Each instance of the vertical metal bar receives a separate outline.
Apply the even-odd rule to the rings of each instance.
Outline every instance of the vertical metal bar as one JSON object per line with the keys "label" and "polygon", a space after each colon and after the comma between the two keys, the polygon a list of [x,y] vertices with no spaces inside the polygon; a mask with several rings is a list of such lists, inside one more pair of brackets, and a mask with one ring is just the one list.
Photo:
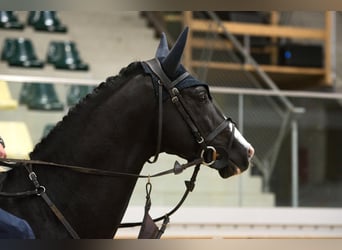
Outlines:
{"label": "vertical metal bar", "polygon": [[270,177],[271,173],[270,164],[268,159],[265,159],[263,162],[264,167],[263,170],[263,192],[267,192],[266,193],[270,192]]}
{"label": "vertical metal bar", "polygon": [[[189,45],[185,47],[183,55],[183,65],[190,71],[194,70],[192,68],[191,61],[192,63],[192,49],[191,44],[192,36],[192,32],[190,29],[189,32],[187,39],[187,44]],[[191,11],[184,11],[182,16],[183,24],[184,28],[186,26],[191,27],[193,19],[192,15],[193,15]]]}
{"label": "vertical metal bar", "polygon": [[325,45],[324,50],[325,48],[324,58],[325,80],[325,84],[332,86],[334,85],[336,76],[335,77],[336,71],[336,65],[335,61],[336,61],[335,55],[336,49],[336,19],[335,12],[331,11],[326,11],[325,14],[325,42],[324,40]]}
{"label": "vertical metal bar", "polygon": [[336,11],[331,11],[331,52],[331,74],[333,87],[336,87],[337,69],[337,60],[336,53],[337,55],[336,47],[336,43],[337,39],[336,34],[337,27],[336,22]]}
{"label": "vertical metal bar", "polygon": [[[244,35],[243,38],[244,43],[244,47],[246,54],[250,55],[250,36],[246,35]],[[248,64],[249,62],[249,57],[244,57],[244,62],[242,63]]]}
{"label": "vertical metal bar", "polygon": [[[239,94],[238,97],[238,123],[241,134],[243,134],[243,129],[244,121],[243,116],[244,118],[244,98],[243,94]],[[238,206],[243,206],[243,175],[239,175],[238,182]]]}
{"label": "vertical metal bar", "polygon": [[298,124],[296,119],[295,117],[292,121],[291,126],[292,128],[291,133],[292,151],[291,157],[292,163],[291,165],[292,169],[292,179],[291,177],[292,185],[292,207],[298,207]]}

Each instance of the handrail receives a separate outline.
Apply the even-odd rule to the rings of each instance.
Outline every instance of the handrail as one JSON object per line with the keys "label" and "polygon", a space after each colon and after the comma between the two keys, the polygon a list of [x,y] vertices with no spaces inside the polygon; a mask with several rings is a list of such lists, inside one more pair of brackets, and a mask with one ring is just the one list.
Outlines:
{"label": "handrail", "polygon": [[272,96],[291,97],[306,98],[325,99],[329,99],[342,100],[342,93],[338,93],[314,92],[309,91],[287,90],[278,90],[262,89],[244,88],[222,87],[210,86],[210,88],[211,92],[215,93],[226,94],[238,94],[258,96]]}
{"label": "handrail", "polygon": [[[225,28],[229,29],[231,33],[238,35],[253,35],[269,37],[281,37],[301,39],[322,40],[325,38],[325,34],[324,30],[319,29],[301,28],[293,26],[289,26],[285,27],[284,26],[276,27],[268,25],[262,24],[253,24],[241,23],[229,21],[221,22]],[[209,32],[210,31],[207,27],[208,21],[198,20],[193,22],[193,27],[197,30]]]}
{"label": "handrail", "polygon": [[[329,92],[331,93],[319,92],[291,90],[282,90],[278,89],[274,90],[270,89],[245,88],[223,87],[213,86],[209,86],[212,93],[225,94],[241,94],[245,95],[266,96],[273,96],[292,97],[305,98],[328,99],[342,100],[342,93],[337,93]],[[41,76],[20,75],[22,76],[5,74],[0,74],[0,79],[9,82],[40,82],[57,84],[76,85],[86,85],[95,86],[100,84],[104,80],[96,79],[72,78],[49,77]]]}
{"label": "handrail", "polygon": [[0,74],[0,79],[9,82],[36,82],[53,83],[57,83],[73,85],[80,85],[78,84],[87,85],[97,85],[104,81],[102,80],[91,79],[79,78],[80,79],[74,78],[70,78],[52,77],[40,76],[20,75]]}

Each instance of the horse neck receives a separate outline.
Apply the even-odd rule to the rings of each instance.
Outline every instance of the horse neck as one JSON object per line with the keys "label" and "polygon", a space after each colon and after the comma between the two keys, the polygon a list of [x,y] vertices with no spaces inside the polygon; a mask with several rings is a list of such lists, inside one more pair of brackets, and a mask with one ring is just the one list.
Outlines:
{"label": "horse neck", "polygon": [[[80,111],[70,112],[49,136],[41,142],[30,155],[32,159],[46,160],[66,164],[78,164],[81,166],[93,166],[94,163],[102,163],[96,164],[98,168],[115,170],[113,164],[105,164],[116,162],[124,165],[124,169],[131,171],[127,166],[131,161],[144,163],[153,152],[154,144],[155,140],[151,140],[151,136],[155,136],[156,126],[155,115],[156,103],[151,84],[146,77],[140,75],[121,85],[118,89],[107,88],[98,90],[105,93],[94,98],[81,106]],[[136,169],[132,171],[141,171]]]}
{"label": "horse neck", "polygon": [[[76,126],[71,122],[65,125],[61,125],[59,131],[52,132],[50,141],[45,143],[38,152],[33,152],[32,158],[59,163],[138,174],[144,163],[153,153],[155,140],[150,136],[156,134],[155,109],[156,103],[151,84],[146,78],[141,76],[133,82],[125,84],[109,98],[105,100],[95,109],[82,117],[90,117],[86,121],[82,121]],[[80,231],[81,237],[108,237],[120,222],[125,211],[136,182],[136,178],[117,178],[89,176],[59,169],[37,168],[37,172],[42,183],[60,208],[71,220],[71,224],[75,226],[76,231]],[[87,212],[93,209],[98,216],[93,216]],[[63,180],[63,185],[58,181],[53,180]],[[66,200],[73,201],[69,204]]]}

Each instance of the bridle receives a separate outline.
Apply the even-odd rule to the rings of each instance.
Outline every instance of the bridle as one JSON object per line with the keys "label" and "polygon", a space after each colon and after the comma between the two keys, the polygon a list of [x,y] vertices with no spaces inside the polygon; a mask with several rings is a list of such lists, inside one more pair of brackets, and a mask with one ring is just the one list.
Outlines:
{"label": "bridle", "polygon": [[156,162],[161,148],[162,129],[163,103],[162,92],[164,87],[170,96],[172,102],[175,106],[190,129],[197,143],[200,145],[201,149],[200,157],[202,160],[201,164],[210,166],[217,160],[217,149],[209,143],[225,129],[228,127],[230,122],[232,125],[232,135],[229,141],[228,150],[229,152],[232,145],[235,127],[235,125],[230,118],[226,118],[223,114],[224,120],[216,128],[205,137],[200,132],[194,121],[193,116],[190,109],[188,109],[183,97],[177,87],[177,85],[187,78],[191,74],[185,72],[176,78],[176,80],[171,81],[164,71],[158,59],[156,58],[144,62],[154,74],[158,80],[157,84],[158,88],[158,126],[157,145],[155,154],[153,160],[149,160],[150,163]]}
{"label": "bridle", "polygon": [[[149,182],[150,178],[157,177],[173,173],[178,174],[190,167],[195,166],[193,173],[189,181],[185,181],[186,189],[181,199],[174,208],[163,216],[153,219],[153,223],[164,219],[163,225],[155,237],[159,238],[164,231],[171,215],[179,209],[188,195],[194,188],[197,175],[201,164],[211,166],[217,159],[217,149],[209,144],[209,143],[226,128],[231,122],[232,126],[232,135],[229,141],[228,148],[228,153],[232,145],[235,127],[230,118],[226,119],[219,125],[207,136],[203,137],[195,123],[191,111],[187,108],[184,100],[176,84],[183,82],[189,75],[188,71],[182,74],[172,82],[163,70],[158,59],[156,58],[142,63],[148,66],[158,79],[158,125],[156,151],[153,160],[147,160],[152,163],[157,161],[161,148],[163,113],[163,88],[167,90],[172,102],[175,106],[190,129],[196,141],[201,148],[200,156],[196,159],[184,164],[180,164],[177,160],[173,168],[151,175],[140,175],[82,167],[37,160],[7,159],[0,159],[0,164],[11,168],[24,166],[29,174],[29,178],[35,186],[35,190],[14,193],[0,192],[0,197],[25,197],[34,195],[42,197],[47,204],[69,233],[75,239],[79,239],[80,237],[46,193],[46,188],[39,183],[37,175],[32,169],[32,165],[42,166],[43,165],[53,167],[63,168],[85,174],[113,177],[121,177],[148,178],[148,182],[146,186],[146,195],[145,213],[147,213],[151,204],[150,199],[151,183]],[[144,222],[135,222],[133,223],[122,223],[118,227],[129,227],[143,225],[144,227]]]}

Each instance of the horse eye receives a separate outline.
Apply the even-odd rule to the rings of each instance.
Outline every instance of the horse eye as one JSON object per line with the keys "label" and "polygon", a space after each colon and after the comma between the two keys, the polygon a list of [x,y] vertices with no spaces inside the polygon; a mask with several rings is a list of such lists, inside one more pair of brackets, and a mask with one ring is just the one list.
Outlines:
{"label": "horse eye", "polygon": [[207,94],[205,92],[201,92],[199,95],[199,100],[202,102],[206,102],[208,98]]}

